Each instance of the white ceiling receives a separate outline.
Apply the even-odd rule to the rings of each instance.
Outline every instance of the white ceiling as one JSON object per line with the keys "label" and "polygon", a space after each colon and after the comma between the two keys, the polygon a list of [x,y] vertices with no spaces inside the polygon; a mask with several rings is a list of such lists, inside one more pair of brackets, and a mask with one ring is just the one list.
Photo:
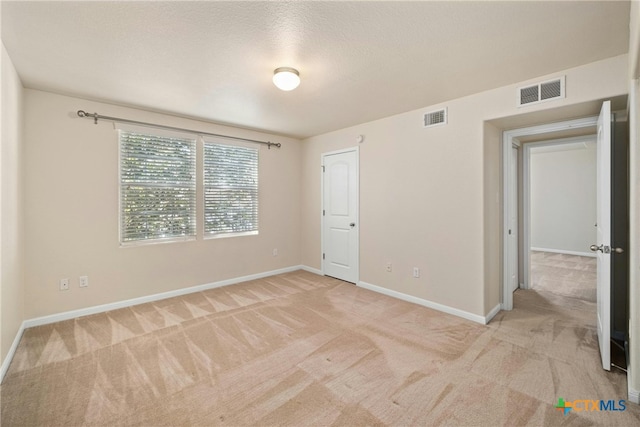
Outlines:
{"label": "white ceiling", "polygon": [[[483,2],[177,2],[2,2],[2,40],[25,86],[44,90],[298,137],[310,136],[385,117],[628,52],[629,2]],[[297,67],[303,83],[293,92],[281,92],[270,82],[274,68],[283,66]]]}

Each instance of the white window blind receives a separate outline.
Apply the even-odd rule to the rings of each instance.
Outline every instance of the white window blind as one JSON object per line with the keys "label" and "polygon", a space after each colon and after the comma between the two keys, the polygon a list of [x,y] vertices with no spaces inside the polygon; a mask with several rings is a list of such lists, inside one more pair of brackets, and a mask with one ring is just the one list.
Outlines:
{"label": "white window blind", "polygon": [[240,146],[232,146],[213,143],[204,143],[204,233],[210,235],[251,234],[258,234],[258,149]]}
{"label": "white window blind", "polygon": [[196,230],[196,143],[194,139],[124,131],[119,133],[120,151],[120,175],[121,243],[178,239],[195,238]]}

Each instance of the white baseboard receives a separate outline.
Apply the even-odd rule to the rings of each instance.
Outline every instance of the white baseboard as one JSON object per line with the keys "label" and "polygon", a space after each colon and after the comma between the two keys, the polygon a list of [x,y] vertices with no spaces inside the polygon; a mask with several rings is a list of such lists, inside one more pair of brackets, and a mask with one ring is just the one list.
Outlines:
{"label": "white baseboard", "polygon": [[633,389],[630,385],[628,388],[628,399],[629,401],[640,405],[640,391]]}
{"label": "white baseboard", "polygon": [[24,321],[20,327],[8,352],[0,367],[0,384],[1,384],[17,349],[19,343],[22,337],[24,331],[26,327]]}
{"label": "white baseboard", "polygon": [[441,304],[430,301],[392,290],[361,281],[357,285],[363,288],[389,296],[437,310],[449,314],[453,315],[482,324],[487,324],[490,319],[500,310],[500,305],[496,306],[487,316],[481,316]]}
{"label": "white baseboard", "polygon": [[48,324],[88,315],[95,314],[155,301],[188,294],[230,285],[251,280],[254,280],[279,274],[300,270],[302,267],[298,265],[281,269],[234,278],[206,284],[145,296],[122,301],[79,309],[36,318],[25,320],[24,324],[26,328]]}
{"label": "white baseboard", "polygon": [[531,247],[530,249],[533,251],[547,252],[554,253],[572,255],[590,257],[596,257],[596,254],[592,252],[586,252],[572,251],[557,249]]}
{"label": "white baseboard", "polygon": [[305,265],[301,265],[300,268],[305,271],[319,275],[323,275],[324,274],[322,270],[311,267]]}

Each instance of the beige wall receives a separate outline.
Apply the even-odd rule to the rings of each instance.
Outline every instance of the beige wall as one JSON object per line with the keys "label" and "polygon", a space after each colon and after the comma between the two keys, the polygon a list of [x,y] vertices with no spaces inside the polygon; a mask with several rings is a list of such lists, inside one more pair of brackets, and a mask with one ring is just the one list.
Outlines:
{"label": "beige wall", "polygon": [[[299,265],[300,261],[300,144],[298,140],[228,127],[27,89],[25,93],[25,277],[26,317],[31,318],[149,295]],[[281,149],[260,146],[259,180],[260,184],[260,235],[254,236],[191,241],[120,248],[118,238],[118,154],[117,134],[112,123],[103,120],[96,126],[92,120],[78,118],[75,113],[79,109],[111,116],[282,143]],[[58,283],[61,278],[71,278],[70,291],[59,291]],[[88,274],[90,287],[79,289],[78,277]],[[278,248],[279,256],[272,257],[272,248]]]}
{"label": "beige wall", "polygon": [[531,237],[530,247],[573,252],[591,255],[589,248],[596,240],[596,230],[594,226],[596,222],[596,163],[597,153],[595,139],[591,138],[591,143],[577,148],[573,146],[566,150],[557,149],[550,151],[532,149],[530,159],[530,173],[531,221],[530,225]]}
{"label": "beige wall", "polygon": [[501,183],[502,178],[501,149],[502,133],[499,128],[485,121],[484,126],[483,144],[484,172],[483,180],[484,184],[484,210],[483,214],[484,222],[484,266],[484,313],[488,313],[500,303],[502,295],[501,278],[503,265],[501,248],[502,210],[502,202]]}
{"label": "beige wall", "polygon": [[23,87],[10,58],[2,44],[1,95],[2,102],[0,123],[2,140],[0,154],[0,320],[0,362],[4,361],[24,319],[24,300],[23,277],[24,264],[23,249],[22,163],[22,109]]}
{"label": "beige wall", "polygon": [[[495,194],[501,194],[500,165],[499,130],[484,125],[490,120],[581,104],[628,93],[627,56],[624,55],[531,80],[533,82],[566,74],[567,98],[520,109],[516,106],[516,91],[524,82],[447,102],[449,121],[448,125],[424,129],[422,125],[422,113],[441,107],[436,105],[307,139],[303,141],[302,263],[320,269],[320,178],[319,167],[321,153],[355,145],[355,137],[362,133],[366,138],[360,146],[360,280],[372,284],[483,316],[498,303],[501,271],[501,206],[496,205]],[[423,273],[419,279],[411,278],[411,268],[420,267]],[[394,263],[393,273],[385,272],[386,262]]]}

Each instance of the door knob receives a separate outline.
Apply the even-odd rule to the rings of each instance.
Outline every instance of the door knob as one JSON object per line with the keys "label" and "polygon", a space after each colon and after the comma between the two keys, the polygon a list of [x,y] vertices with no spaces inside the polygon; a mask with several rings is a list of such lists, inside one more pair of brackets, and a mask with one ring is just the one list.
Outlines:
{"label": "door knob", "polygon": [[349,224],[351,228],[355,227],[356,224],[353,222]]}
{"label": "door knob", "polygon": [[606,254],[610,254],[612,251],[617,253],[621,253],[624,251],[620,248],[612,248],[606,245],[600,244],[602,245],[596,246],[598,245],[592,245],[590,246],[590,250],[594,252],[600,251]]}

